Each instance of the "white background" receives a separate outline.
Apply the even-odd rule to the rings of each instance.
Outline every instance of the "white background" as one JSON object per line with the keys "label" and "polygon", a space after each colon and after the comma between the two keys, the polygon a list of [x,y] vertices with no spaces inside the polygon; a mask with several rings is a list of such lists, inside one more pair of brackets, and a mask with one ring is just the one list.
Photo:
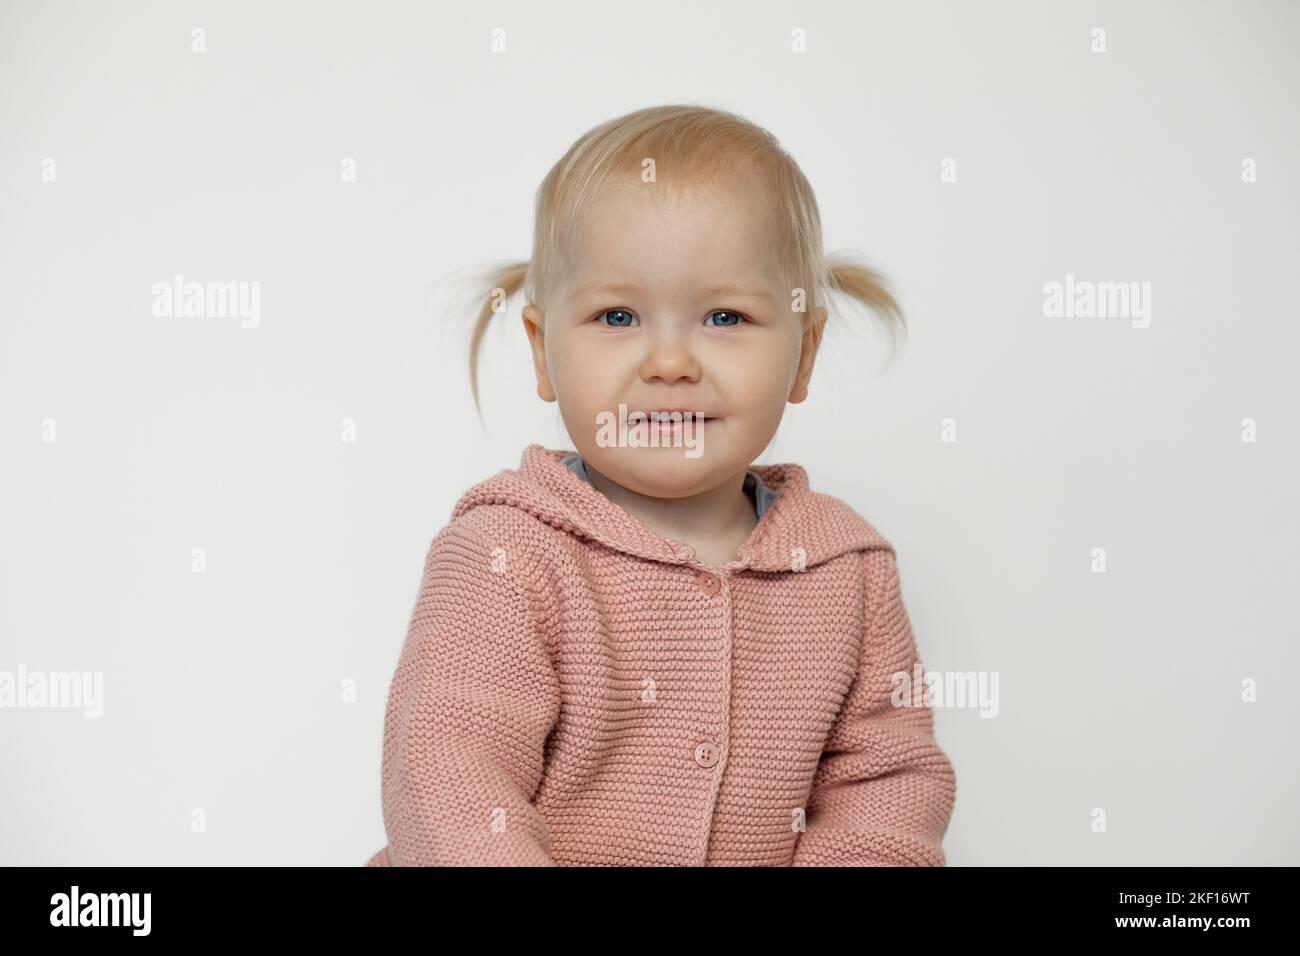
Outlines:
{"label": "white background", "polygon": [[[912,333],[891,365],[870,315],[846,305],[832,321],[806,405],[792,406],[763,462],[800,462],[817,490],[843,497],[894,543],[918,645],[928,670],[998,672],[1000,714],[937,709],[936,734],[958,771],[958,803],[944,844],[950,864],[1300,864],[1296,741],[1297,425],[1295,263],[1299,253],[1297,6],[1291,3],[4,3],[0,8],[0,669],[103,671],[103,718],[62,710],[0,710],[0,862],[23,864],[361,864],[384,844],[379,771],[385,700],[429,544],[466,488],[518,460],[527,443],[567,446],[553,407],[535,397],[517,298],[486,340],[482,367],[485,425],[469,405],[467,345],[474,309],[464,270],[530,255],[533,193],[549,166],[590,126],[642,106],[684,101],[732,109],[773,131],[818,191],[828,250],[855,250],[886,272]],[[261,322],[153,316],[151,286],[179,272],[189,279],[260,282]],[[1070,273],[1082,280],[1151,282],[1153,321],[1044,317],[1043,286]],[[340,182],[344,158],[356,158],[358,182]],[[357,442],[340,441],[341,419],[356,419]],[[206,549],[207,573],[191,573],[192,549]],[[191,52],[192,29],[206,29],[207,53]],[[807,53],[791,52],[792,30],[807,31]],[[944,418],[956,420],[957,442],[939,441]],[[1258,441],[1242,442],[1242,419],[1256,419]],[[1093,548],[1105,548],[1107,573],[1092,573]],[[1258,702],[1240,701],[1246,678],[1258,681]],[[491,53],[492,29],[505,29],[507,51]],[[1243,159],[1257,163],[1258,182],[1242,183]],[[342,681],[356,681],[357,702],[340,701]],[[1106,810],[1106,833],[1092,832],[1093,808]],[[57,442],[41,441],[43,419],[56,421]],[[958,181],[939,180],[950,156]]]}

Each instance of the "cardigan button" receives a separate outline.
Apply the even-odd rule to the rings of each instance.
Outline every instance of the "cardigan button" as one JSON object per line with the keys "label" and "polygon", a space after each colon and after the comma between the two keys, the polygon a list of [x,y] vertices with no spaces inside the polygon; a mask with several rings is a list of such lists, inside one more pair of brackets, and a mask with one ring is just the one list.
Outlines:
{"label": "cardigan button", "polygon": [[702,593],[710,597],[718,594],[720,590],[720,583],[716,575],[706,571],[701,570],[696,573],[697,583]]}
{"label": "cardigan button", "polygon": [[699,766],[706,768],[710,768],[716,765],[718,761],[718,750],[713,744],[707,743],[700,743],[695,750],[695,760]]}

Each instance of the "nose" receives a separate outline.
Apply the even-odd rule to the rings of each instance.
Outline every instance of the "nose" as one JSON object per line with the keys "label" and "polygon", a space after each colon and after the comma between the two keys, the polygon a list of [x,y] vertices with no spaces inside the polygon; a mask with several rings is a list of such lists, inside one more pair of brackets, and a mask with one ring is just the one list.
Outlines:
{"label": "nose", "polygon": [[683,381],[698,382],[701,372],[699,362],[682,336],[673,332],[652,338],[638,370],[643,381],[673,384]]}

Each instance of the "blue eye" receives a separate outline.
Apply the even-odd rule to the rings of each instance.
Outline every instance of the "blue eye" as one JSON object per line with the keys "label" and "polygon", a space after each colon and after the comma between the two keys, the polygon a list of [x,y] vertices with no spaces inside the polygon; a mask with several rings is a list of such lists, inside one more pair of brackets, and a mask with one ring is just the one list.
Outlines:
{"label": "blue eye", "polygon": [[[607,316],[615,315],[625,317],[633,322],[640,321],[627,310],[619,309],[612,310],[606,310],[597,317],[598,321],[603,319]],[[620,321],[609,325],[610,327],[621,328],[633,327],[629,324],[624,324]]]}
{"label": "blue eye", "polygon": [[[713,327],[734,327],[742,323],[745,319],[739,313],[727,310],[720,310],[710,314],[709,320],[716,316],[730,316],[735,318],[734,322],[727,322],[719,326]],[[706,325],[708,324],[706,319]]]}

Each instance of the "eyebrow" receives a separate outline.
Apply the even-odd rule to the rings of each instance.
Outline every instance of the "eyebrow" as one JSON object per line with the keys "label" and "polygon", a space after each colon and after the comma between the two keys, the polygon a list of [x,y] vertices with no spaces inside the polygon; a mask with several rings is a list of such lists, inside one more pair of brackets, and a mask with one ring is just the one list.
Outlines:
{"label": "eyebrow", "polygon": [[[634,294],[646,291],[637,283],[596,281],[580,286],[573,291],[575,296],[603,293],[608,294]],[[749,289],[732,284],[723,283],[711,286],[699,290],[702,294],[710,296],[730,296],[769,301],[774,298],[770,291]]]}

